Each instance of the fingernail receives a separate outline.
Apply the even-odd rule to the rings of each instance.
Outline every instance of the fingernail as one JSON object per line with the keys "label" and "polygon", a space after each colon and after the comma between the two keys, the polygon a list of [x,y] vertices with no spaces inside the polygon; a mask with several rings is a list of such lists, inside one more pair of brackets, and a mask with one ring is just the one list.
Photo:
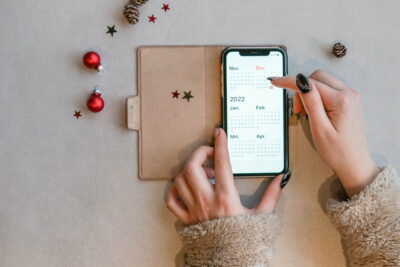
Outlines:
{"label": "fingernail", "polygon": [[280,77],[267,77],[268,80],[272,81]]}
{"label": "fingernail", "polygon": [[296,84],[301,93],[308,93],[311,89],[311,87],[309,81],[307,77],[300,73],[296,75]]}
{"label": "fingernail", "polygon": [[220,128],[218,127],[216,128],[215,128],[214,132],[214,136],[217,137],[220,133]]}
{"label": "fingernail", "polygon": [[280,185],[281,189],[283,189],[289,181],[291,177],[291,173],[292,175],[291,171],[288,171],[284,176],[281,181]]}

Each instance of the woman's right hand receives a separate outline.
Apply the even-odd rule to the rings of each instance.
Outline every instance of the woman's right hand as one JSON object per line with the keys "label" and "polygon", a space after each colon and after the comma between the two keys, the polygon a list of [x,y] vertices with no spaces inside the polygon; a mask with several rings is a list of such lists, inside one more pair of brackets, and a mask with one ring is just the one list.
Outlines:
{"label": "woman's right hand", "polygon": [[316,148],[324,162],[337,174],[349,198],[358,193],[367,185],[372,181],[379,171],[379,169],[372,159],[368,150],[366,138],[364,131],[359,93],[323,70],[316,70],[307,79],[303,74],[298,74],[297,77],[275,77],[269,78],[273,85],[295,91],[294,104],[293,112],[300,113],[305,112],[308,114],[312,136]]}

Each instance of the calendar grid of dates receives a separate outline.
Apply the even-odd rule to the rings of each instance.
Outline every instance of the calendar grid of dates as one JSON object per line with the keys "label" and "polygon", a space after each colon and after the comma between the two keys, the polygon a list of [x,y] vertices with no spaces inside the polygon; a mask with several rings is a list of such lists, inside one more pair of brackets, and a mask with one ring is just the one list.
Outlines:
{"label": "calendar grid of dates", "polygon": [[[266,72],[265,70],[253,71],[244,71],[237,69],[231,69],[228,84],[231,93],[228,97],[228,110],[229,114],[228,119],[229,151],[231,159],[244,159],[246,160],[268,158],[272,159],[282,156],[283,144],[279,134],[282,127],[282,117],[281,107],[276,105],[276,95],[282,94],[277,90],[271,90],[273,87],[266,77],[273,76],[279,76],[280,73]],[[265,94],[268,94],[267,98]]]}
{"label": "calendar grid of dates", "polygon": [[267,84],[266,79],[265,73],[255,74],[253,72],[249,71],[238,71],[234,76],[233,74],[229,80],[230,84],[230,89],[240,89],[244,87],[250,86],[255,89],[265,89],[267,88]]}
{"label": "calendar grid of dates", "polygon": [[264,128],[265,126],[280,125],[280,119],[281,113],[277,111],[271,111],[269,112],[264,112],[260,113],[256,112],[248,112],[235,115],[233,119],[230,122],[230,126],[231,128],[240,129],[250,129],[254,128],[258,129],[260,128]]}
{"label": "calendar grid of dates", "polygon": [[229,153],[231,158],[246,158],[249,153],[258,158],[268,157],[272,158],[276,157],[280,155],[282,150],[282,143],[278,140],[272,140],[266,143],[262,143],[256,142],[252,140],[243,140],[233,141],[231,140]]}

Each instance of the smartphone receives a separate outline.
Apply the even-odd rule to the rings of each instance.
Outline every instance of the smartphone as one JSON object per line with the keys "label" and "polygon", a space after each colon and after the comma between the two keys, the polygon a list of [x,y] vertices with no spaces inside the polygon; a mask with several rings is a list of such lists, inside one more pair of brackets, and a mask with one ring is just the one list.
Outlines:
{"label": "smartphone", "polygon": [[223,84],[222,88],[223,116],[223,126],[227,134],[227,140],[233,175],[238,176],[272,176],[288,171],[288,127],[287,94],[285,89],[274,87],[266,77],[278,77],[287,75],[287,55],[284,49],[277,47],[230,47],[223,51],[222,56]]}

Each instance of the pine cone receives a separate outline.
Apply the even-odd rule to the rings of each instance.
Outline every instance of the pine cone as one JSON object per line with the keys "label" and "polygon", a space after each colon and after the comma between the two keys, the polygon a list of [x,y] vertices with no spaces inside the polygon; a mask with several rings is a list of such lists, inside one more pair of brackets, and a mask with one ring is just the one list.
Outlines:
{"label": "pine cone", "polygon": [[346,55],[346,52],[347,50],[345,46],[339,42],[339,43],[334,44],[334,47],[333,45],[332,51],[333,55],[339,58],[340,58]]}
{"label": "pine cone", "polygon": [[138,6],[145,4],[148,0],[130,0],[130,3]]}
{"label": "pine cone", "polygon": [[130,24],[136,24],[139,20],[139,16],[140,14],[138,9],[138,5],[135,5],[131,3],[129,3],[125,6],[124,11],[124,15]]}

